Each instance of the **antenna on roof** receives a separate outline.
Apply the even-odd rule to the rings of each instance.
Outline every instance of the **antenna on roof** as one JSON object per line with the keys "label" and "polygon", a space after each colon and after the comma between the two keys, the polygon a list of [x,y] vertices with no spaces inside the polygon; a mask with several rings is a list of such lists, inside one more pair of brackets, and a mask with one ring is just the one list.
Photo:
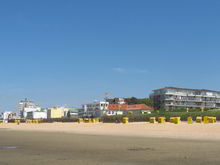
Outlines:
{"label": "antenna on roof", "polygon": [[107,92],[104,94],[104,100],[107,100],[112,98],[112,94]]}

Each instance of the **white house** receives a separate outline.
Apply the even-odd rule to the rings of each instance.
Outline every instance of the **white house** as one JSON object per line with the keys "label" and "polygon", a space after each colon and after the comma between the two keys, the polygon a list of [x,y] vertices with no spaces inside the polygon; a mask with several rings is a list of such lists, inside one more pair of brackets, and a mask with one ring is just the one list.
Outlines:
{"label": "white house", "polygon": [[17,114],[14,112],[7,111],[3,113],[3,119],[4,123],[8,123],[8,120],[12,119],[16,119],[17,118]]}

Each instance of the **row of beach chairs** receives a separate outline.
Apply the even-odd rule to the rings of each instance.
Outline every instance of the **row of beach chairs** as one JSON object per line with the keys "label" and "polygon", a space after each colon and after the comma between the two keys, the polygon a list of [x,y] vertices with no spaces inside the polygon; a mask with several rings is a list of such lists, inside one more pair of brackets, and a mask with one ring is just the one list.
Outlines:
{"label": "row of beach chairs", "polygon": [[[202,123],[204,122],[205,124],[212,123],[216,123],[216,117],[205,116],[203,117],[196,117],[196,123]],[[156,120],[156,117],[150,117],[149,120],[150,123],[162,123],[160,124],[166,123],[166,118],[164,117],[158,117]],[[181,123],[181,118],[179,117],[171,117],[169,121],[170,123],[179,124]],[[124,117],[123,119],[123,123],[125,123],[125,124],[129,122],[129,118],[128,117]],[[193,124],[193,120],[192,117],[188,117],[188,124]]]}

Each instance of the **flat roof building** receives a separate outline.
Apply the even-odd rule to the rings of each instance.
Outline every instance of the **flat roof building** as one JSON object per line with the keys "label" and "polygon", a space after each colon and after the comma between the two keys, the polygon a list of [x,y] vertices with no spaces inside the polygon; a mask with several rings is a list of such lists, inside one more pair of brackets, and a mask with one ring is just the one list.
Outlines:
{"label": "flat roof building", "polygon": [[192,108],[200,108],[202,109],[207,108],[211,109],[216,108],[220,108],[220,92],[218,91],[209,90],[203,89],[192,89],[184,88],[168,87],[164,87],[166,88],[162,88],[154,90],[153,89],[153,93],[151,96],[152,100],[153,98],[153,103],[154,109],[162,109],[169,110],[173,109]]}
{"label": "flat roof building", "polygon": [[82,107],[84,110],[84,117],[100,117],[104,115],[106,110],[108,110],[109,102],[103,101],[95,101],[94,103],[86,104],[82,105]]}
{"label": "flat roof building", "polygon": [[27,99],[27,98],[24,100],[22,100],[19,102],[18,109],[20,117],[21,118],[26,118],[27,114],[27,112],[32,111],[34,111],[34,109],[39,109],[41,108],[32,101]]}
{"label": "flat roof building", "polygon": [[47,118],[49,119],[53,118],[51,119],[55,119],[67,117],[67,116],[69,109],[70,108],[60,107],[52,107],[54,108],[49,108],[47,111]]}

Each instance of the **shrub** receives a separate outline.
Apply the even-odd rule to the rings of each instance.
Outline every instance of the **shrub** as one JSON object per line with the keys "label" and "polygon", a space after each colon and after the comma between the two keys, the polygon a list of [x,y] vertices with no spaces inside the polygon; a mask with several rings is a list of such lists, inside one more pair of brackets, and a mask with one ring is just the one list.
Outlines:
{"label": "shrub", "polygon": [[115,123],[116,121],[117,120],[122,121],[123,116],[124,117],[128,117],[129,118],[129,122],[140,122],[149,121],[149,118],[152,117],[157,117],[155,118],[161,117],[165,117],[167,122],[168,121],[169,121],[171,117],[181,117],[182,122],[183,121],[187,121],[188,117],[192,117],[195,121],[197,116],[203,116],[201,117],[208,116],[213,116],[217,118],[217,120],[220,120],[220,111],[207,111],[203,112],[195,110],[194,112],[172,112],[160,111],[158,114],[157,112],[150,114],[135,115],[117,116],[107,116],[102,118],[102,121],[105,123]]}

